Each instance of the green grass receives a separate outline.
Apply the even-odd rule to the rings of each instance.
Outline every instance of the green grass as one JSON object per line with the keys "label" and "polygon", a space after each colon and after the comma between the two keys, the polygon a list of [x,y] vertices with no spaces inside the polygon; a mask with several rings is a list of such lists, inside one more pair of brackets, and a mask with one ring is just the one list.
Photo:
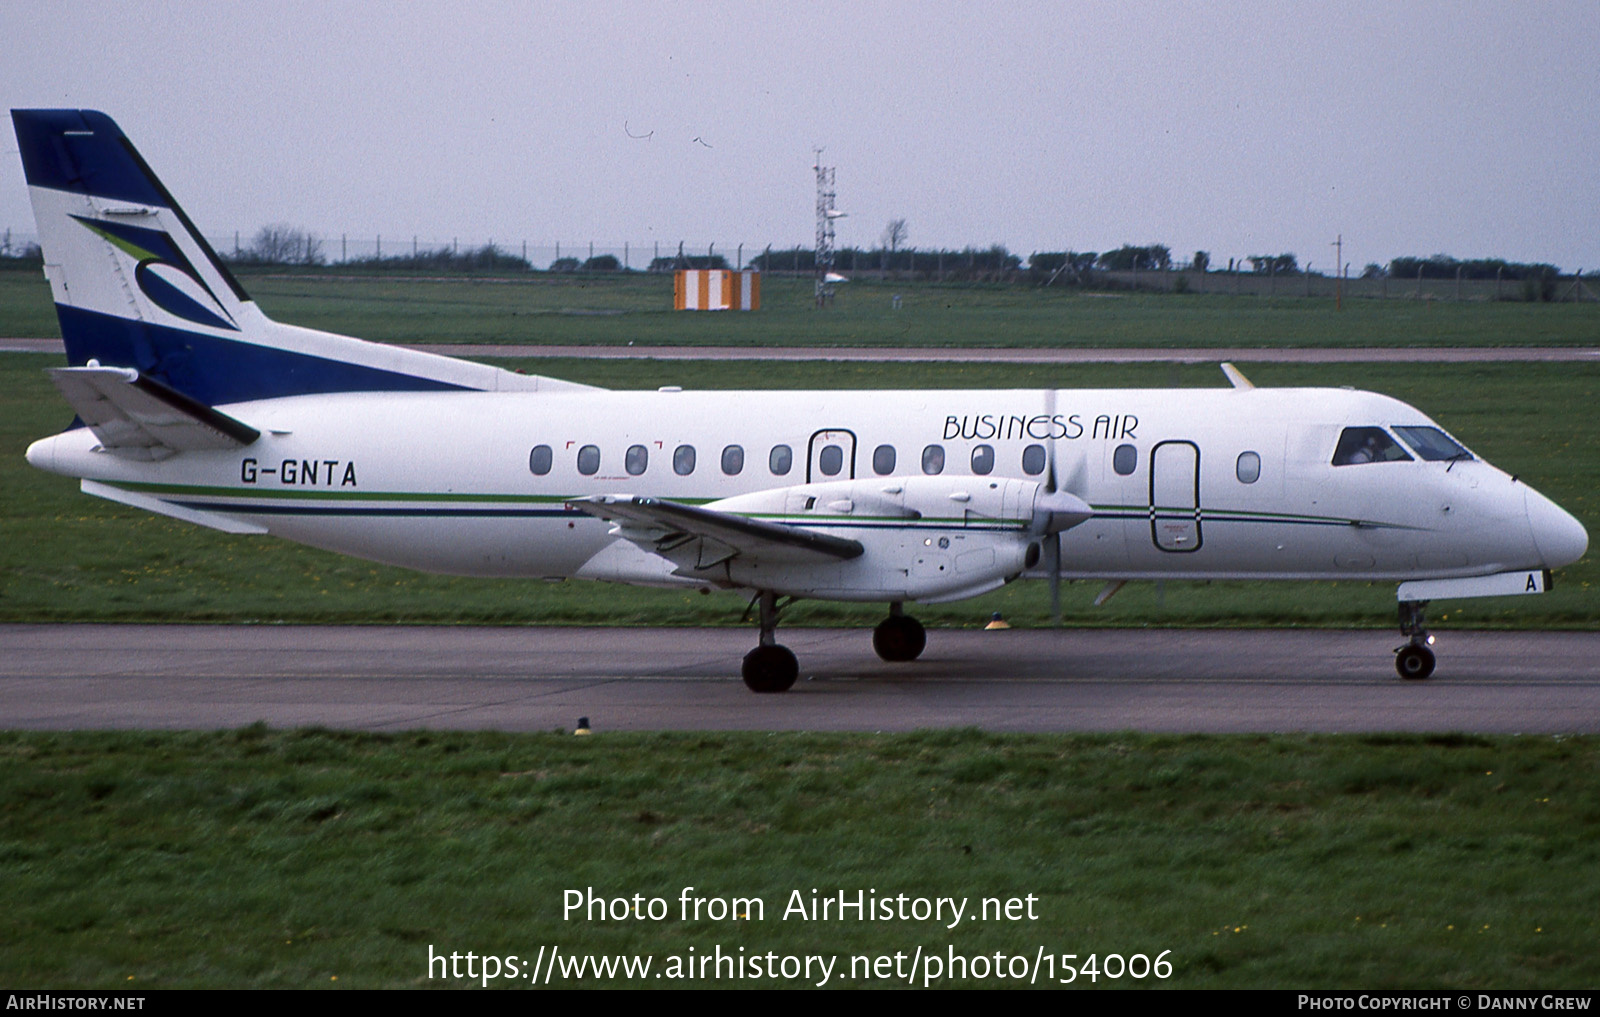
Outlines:
{"label": "green grass", "polygon": [[[469,579],[413,573],[264,538],[229,536],[84,496],[72,481],[33,470],[21,457],[28,442],[64,427],[71,414],[41,371],[59,358],[14,353],[0,358],[0,493],[0,621],[409,622],[413,623],[742,624],[743,599],[592,584]],[[1409,365],[1257,365],[1247,369],[1259,384],[1355,384],[1394,394],[1423,408],[1494,463],[1517,473],[1578,516],[1594,535],[1600,532],[1600,417],[1590,411],[1600,394],[1600,368],[1555,364]],[[672,382],[694,387],[906,387],[1219,385],[1223,378],[1214,366],[1083,365],[1070,368],[971,364],[792,364],[781,367],[748,362],[549,361],[515,361],[530,370],[620,388],[652,388]],[[1068,625],[1163,625],[1393,625],[1393,584],[1346,583],[1132,584],[1102,609],[1091,606],[1098,584],[1067,584],[1063,600]],[[1471,600],[1440,604],[1429,615],[1436,628],[1594,627],[1600,616],[1600,571],[1593,550],[1583,561],[1558,572],[1556,591],[1546,596]],[[917,607],[918,616],[935,625],[977,625],[999,610],[1016,625],[1041,625],[1049,620],[1045,584],[1025,582],[972,601]],[[785,624],[872,624],[882,607],[802,602],[785,614]]]}
{"label": "green grass", "polygon": [[[786,346],[790,345],[1036,347],[1334,346],[1591,346],[1600,343],[1600,304],[1349,300],[1341,313],[1325,300],[1222,295],[1096,295],[1024,285],[946,285],[861,281],[839,287],[835,306],[822,314],[812,308],[810,280],[773,277],[763,281],[763,310],[753,313],[673,313],[671,276],[566,277],[535,276],[513,281],[492,279],[403,279],[335,274],[242,274],[243,284],[269,314],[284,321],[385,342],[617,345],[628,344]],[[0,336],[43,337],[59,335],[46,283],[33,273],[0,272]],[[890,308],[895,294],[903,296],[902,310]]]}
{"label": "green grass", "polygon": [[[1580,988],[1600,981],[1600,743],[1591,738],[1424,736],[1004,736],[962,731],[885,735],[403,733],[376,735],[254,727],[222,733],[1,733],[0,850],[6,873],[0,921],[0,983],[17,986],[140,989],[200,987],[398,987],[427,985],[426,951],[531,956],[545,943],[579,953],[672,955],[715,949],[841,956],[956,950],[959,954],[1170,954],[1173,987]],[[969,898],[1037,896],[1036,919],[942,925],[919,921],[809,922],[781,918],[791,890]],[[563,919],[564,891],[592,887],[600,897],[665,897],[674,911],[665,922]],[[704,896],[761,898],[764,921],[679,921],[677,899],[685,886]]]}

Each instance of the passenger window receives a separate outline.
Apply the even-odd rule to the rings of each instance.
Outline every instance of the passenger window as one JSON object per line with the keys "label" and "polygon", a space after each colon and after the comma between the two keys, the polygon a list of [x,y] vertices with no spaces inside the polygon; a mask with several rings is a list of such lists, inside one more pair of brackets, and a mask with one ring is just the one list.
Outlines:
{"label": "passenger window", "polygon": [[1035,444],[1027,446],[1023,451],[1022,458],[1022,468],[1025,474],[1035,476],[1044,472],[1047,461],[1046,451],[1043,445]]}
{"label": "passenger window", "polygon": [[878,446],[874,451],[872,460],[874,472],[879,475],[888,475],[893,473],[898,458],[894,446],[885,444]]}
{"label": "passenger window", "polygon": [[772,474],[778,476],[788,475],[792,467],[792,451],[789,445],[780,445],[772,447],[769,457],[769,469]]}
{"label": "passenger window", "polygon": [[724,448],[721,457],[721,468],[723,473],[730,476],[737,475],[742,472],[744,461],[744,451],[741,445],[730,445]]}
{"label": "passenger window", "polygon": [[1409,461],[1413,459],[1386,431],[1378,427],[1347,427],[1342,433],[1332,461],[1335,466],[1394,461]]}
{"label": "passenger window", "polygon": [[1395,426],[1392,430],[1425,461],[1436,461],[1458,459],[1473,460],[1472,454],[1436,427],[1422,426]]}
{"label": "passenger window", "polygon": [[1138,455],[1136,447],[1130,444],[1122,444],[1115,449],[1113,455],[1113,469],[1118,475],[1127,476],[1132,474],[1137,467]]}
{"label": "passenger window", "polygon": [[1254,484],[1260,477],[1260,455],[1252,451],[1247,451],[1240,454],[1236,463],[1236,476],[1239,481],[1246,484]]}
{"label": "passenger window", "polygon": [[823,475],[832,476],[839,474],[842,468],[843,454],[841,447],[837,445],[827,445],[820,452],[818,456],[818,466]]}
{"label": "passenger window", "polygon": [[581,475],[593,475],[598,472],[600,464],[600,449],[594,445],[585,445],[580,448],[577,458],[577,468]]}
{"label": "passenger window", "polygon": [[991,473],[994,467],[995,455],[993,447],[986,444],[981,444],[974,447],[971,456],[971,464],[972,472],[977,475],[987,475]]}
{"label": "passenger window", "polygon": [[675,450],[673,456],[673,469],[676,474],[684,476],[690,475],[694,471],[696,463],[696,453],[694,447],[690,445],[680,445]]}
{"label": "passenger window", "polygon": [[637,476],[644,473],[648,464],[648,449],[643,445],[633,445],[628,448],[625,457],[625,470],[630,475]]}
{"label": "passenger window", "polygon": [[531,450],[529,460],[529,469],[533,474],[541,476],[547,475],[551,470],[553,462],[553,452],[550,445],[538,445]]}
{"label": "passenger window", "polygon": [[945,465],[945,451],[941,445],[934,444],[926,446],[922,453],[921,460],[921,466],[924,473],[930,475],[936,475],[942,473]]}

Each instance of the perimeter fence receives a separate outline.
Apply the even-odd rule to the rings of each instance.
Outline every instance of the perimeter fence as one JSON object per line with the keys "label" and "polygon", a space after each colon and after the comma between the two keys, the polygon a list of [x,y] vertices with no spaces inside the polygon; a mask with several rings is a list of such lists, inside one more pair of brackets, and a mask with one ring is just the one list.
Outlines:
{"label": "perimeter fence", "polygon": [[[904,282],[987,282],[1097,291],[1131,291],[1288,297],[1452,301],[1600,301],[1600,284],[1580,272],[1525,278],[1504,274],[1491,278],[1471,278],[1464,272],[1445,277],[1429,272],[1407,277],[1386,271],[1342,278],[1308,269],[1285,273],[1222,269],[1202,271],[1180,264],[1161,270],[1089,270],[1073,275],[1036,267],[998,245],[950,250],[896,250],[844,248],[836,252],[833,270],[853,279]],[[259,250],[263,230],[207,235],[207,240],[224,259],[241,265],[299,270],[314,266],[421,274],[670,272],[682,268],[754,268],[776,276],[814,276],[814,253],[809,247],[743,242],[547,242],[392,234],[334,236],[292,230],[267,257]],[[0,229],[0,261],[38,258],[37,236],[30,232]]]}

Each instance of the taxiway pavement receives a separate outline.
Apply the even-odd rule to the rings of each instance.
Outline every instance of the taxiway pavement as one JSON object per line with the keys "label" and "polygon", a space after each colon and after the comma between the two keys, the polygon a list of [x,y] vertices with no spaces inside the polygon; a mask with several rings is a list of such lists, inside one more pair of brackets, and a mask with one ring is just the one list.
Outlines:
{"label": "taxiway pavement", "polygon": [[752,695],[738,678],[740,658],[755,642],[747,629],[57,625],[0,625],[0,726],[12,728],[226,728],[263,721],[273,726],[317,725],[373,731],[420,728],[570,730],[585,715],[596,731],[673,729],[874,731],[973,726],[995,731],[1334,732],[1417,731],[1597,733],[1600,725],[1600,632],[1439,632],[1439,668],[1429,682],[1405,683],[1393,674],[1391,651],[1401,638],[1390,631],[1224,630],[931,630],[924,658],[911,664],[885,664],[874,656],[865,630],[790,628],[779,633],[801,660],[801,679],[788,694]]}

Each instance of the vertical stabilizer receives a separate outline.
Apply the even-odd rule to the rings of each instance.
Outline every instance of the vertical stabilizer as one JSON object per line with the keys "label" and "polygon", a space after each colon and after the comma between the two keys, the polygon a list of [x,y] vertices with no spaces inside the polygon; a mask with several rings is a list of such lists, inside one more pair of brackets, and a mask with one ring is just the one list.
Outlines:
{"label": "vertical stabilizer", "polygon": [[277,323],[262,313],[110,117],[91,110],[12,110],[12,116],[51,288],[70,365],[82,366],[93,360],[105,366],[133,369],[207,406],[292,395],[355,391],[519,390],[581,387],[477,364]]}

